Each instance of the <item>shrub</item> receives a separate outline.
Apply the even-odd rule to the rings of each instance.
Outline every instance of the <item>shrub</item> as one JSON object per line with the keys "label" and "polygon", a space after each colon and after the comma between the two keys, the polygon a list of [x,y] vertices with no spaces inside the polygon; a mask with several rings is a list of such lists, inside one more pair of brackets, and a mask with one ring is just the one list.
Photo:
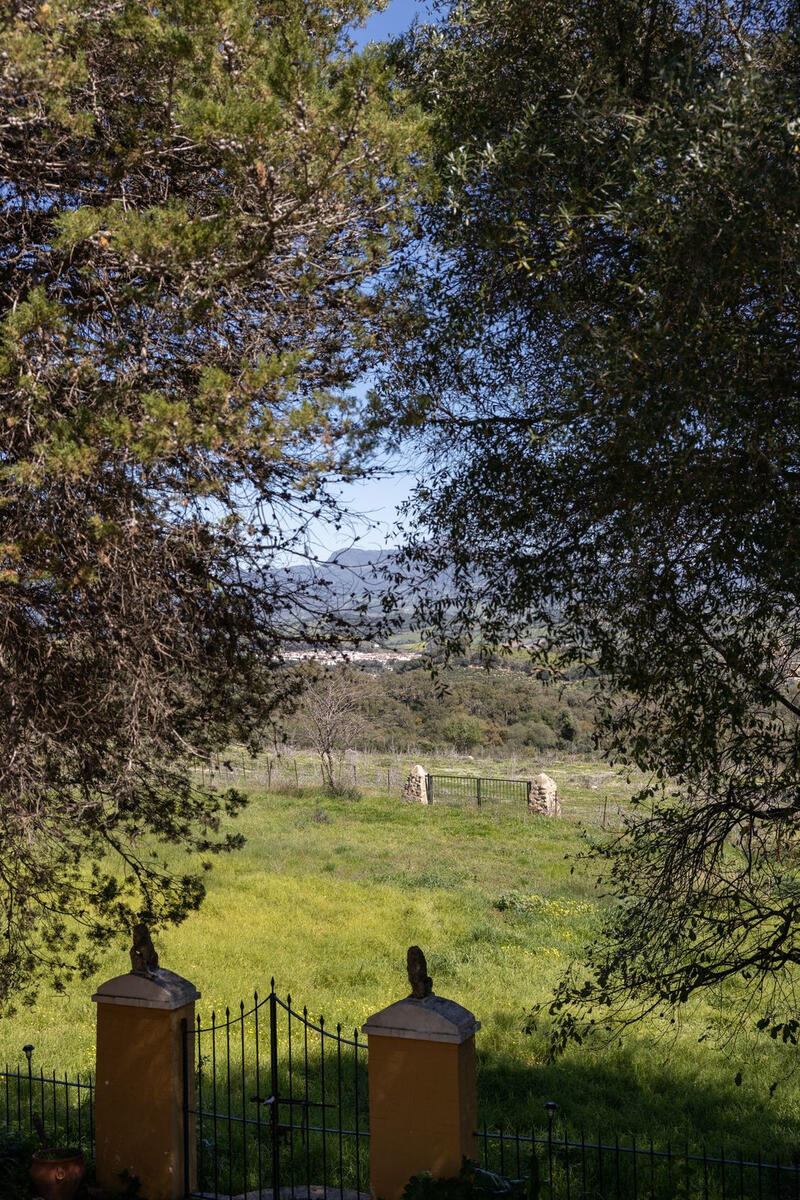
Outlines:
{"label": "shrub", "polygon": [[362,799],[362,794],[360,790],[357,786],[339,781],[325,787],[325,794],[332,798],[357,801]]}
{"label": "shrub", "polygon": [[524,1200],[536,1195],[538,1190],[534,1183],[536,1174],[534,1157],[530,1181],[522,1179],[509,1179],[479,1168],[477,1164],[465,1159],[458,1177],[448,1178],[434,1178],[430,1172],[423,1172],[412,1177],[404,1189],[402,1200]]}
{"label": "shrub", "polygon": [[542,721],[535,721],[527,725],[524,744],[542,750],[555,748],[558,740],[556,734],[552,728]]}
{"label": "shrub", "polygon": [[0,1130],[0,1200],[16,1200],[30,1194],[30,1185],[28,1172],[33,1152],[38,1146],[38,1142],[31,1135],[12,1129]]}
{"label": "shrub", "polygon": [[440,729],[442,737],[448,742],[452,744],[457,752],[462,753],[469,751],[477,744],[482,743],[484,731],[483,723],[477,718],[467,713],[455,713],[442,722]]}

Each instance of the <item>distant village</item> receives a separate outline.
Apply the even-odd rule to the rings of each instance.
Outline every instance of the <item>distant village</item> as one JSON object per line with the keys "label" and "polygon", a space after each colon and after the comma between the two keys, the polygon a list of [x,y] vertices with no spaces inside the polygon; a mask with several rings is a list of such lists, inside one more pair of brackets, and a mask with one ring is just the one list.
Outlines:
{"label": "distant village", "polygon": [[324,664],[340,664],[343,660],[370,668],[391,669],[401,663],[406,663],[422,657],[422,652],[408,649],[389,649],[376,645],[369,649],[363,650],[352,650],[345,652],[316,649],[289,650],[284,653],[283,657],[286,662],[314,661]]}

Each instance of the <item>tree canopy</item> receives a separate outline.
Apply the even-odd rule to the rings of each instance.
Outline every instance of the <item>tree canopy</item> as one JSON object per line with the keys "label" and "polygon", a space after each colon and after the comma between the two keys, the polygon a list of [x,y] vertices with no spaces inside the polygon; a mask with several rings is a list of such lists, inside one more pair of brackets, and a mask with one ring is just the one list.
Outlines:
{"label": "tree canopy", "polygon": [[392,246],[404,207],[413,119],[406,114],[379,52],[353,53],[346,30],[369,11],[367,0],[168,0],[154,4],[131,0],[11,0],[0,17],[0,638],[1,1006],[29,996],[42,972],[61,983],[72,965],[90,969],[93,950],[141,917],[157,922],[180,921],[203,895],[199,857],[188,872],[166,865],[163,844],[177,843],[203,859],[237,841],[220,830],[220,815],[238,809],[243,797],[200,788],[190,768],[234,736],[247,741],[292,696],[293,673],[273,670],[288,639],[335,638],[340,629],[325,597],[274,568],[302,546],[305,526],[321,513],[337,519],[326,482],[361,470],[348,444],[350,387],[374,359],[381,330],[376,277]]}
{"label": "tree canopy", "polygon": [[[601,739],[612,759],[642,768],[647,780],[624,837],[593,849],[618,900],[585,964],[566,977],[553,1004],[555,1043],[650,1012],[670,1014],[701,988],[719,993],[729,1031],[740,1017],[787,1041],[797,1038],[795,969],[800,959],[800,885],[798,881],[800,580],[798,309],[800,134],[796,108],[799,56],[797,7],[789,3],[551,0],[463,0],[437,26],[420,27],[395,48],[410,87],[430,114],[433,150],[427,191],[417,210],[418,238],[395,282],[399,337],[375,401],[376,419],[418,442],[427,464],[411,508],[417,527],[406,552],[416,578],[426,571],[432,587],[420,600],[421,617],[451,651],[482,637],[488,650],[539,625],[551,631],[542,669],[578,663],[597,680]],[[454,584],[436,591],[446,569]]]}

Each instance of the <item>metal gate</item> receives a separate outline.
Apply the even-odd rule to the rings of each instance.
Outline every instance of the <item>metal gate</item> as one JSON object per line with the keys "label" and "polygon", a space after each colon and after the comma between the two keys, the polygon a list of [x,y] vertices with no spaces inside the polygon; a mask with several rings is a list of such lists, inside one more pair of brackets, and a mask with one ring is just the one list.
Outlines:
{"label": "metal gate", "polygon": [[479,807],[490,802],[515,803],[527,806],[531,781],[526,780],[438,774],[428,774],[426,778],[427,800],[429,804],[475,804]]}
{"label": "metal gate", "polygon": [[184,1173],[186,1194],[190,1194],[192,1150],[196,1152],[196,1192],[205,1196],[228,1197],[270,1189],[275,1200],[282,1192],[299,1200],[312,1195],[344,1198],[345,1191],[360,1193],[368,1177],[368,1126],[366,1046],[355,1029],[352,1038],[343,1036],[341,1025],[330,1031],[322,1017],[315,1021],[276,994],[273,979],[269,994],[261,1000],[256,992],[251,1008],[226,1009],[223,1020],[212,1013],[210,1024],[203,1026],[198,1016],[194,1030],[183,1028]]}

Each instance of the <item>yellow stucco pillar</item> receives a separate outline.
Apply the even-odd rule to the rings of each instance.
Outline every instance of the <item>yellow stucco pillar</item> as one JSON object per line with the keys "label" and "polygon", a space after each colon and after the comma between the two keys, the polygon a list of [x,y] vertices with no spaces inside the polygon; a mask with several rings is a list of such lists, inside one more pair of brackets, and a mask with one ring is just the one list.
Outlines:
{"label": "yellow stucco pillar", "polygon": [[[184,1122],[184,1094],[194,1106],[194,1002],[200,996],[192,984],[170,971],[157,969],[147,974],[130,972],[102,984],[92,998],[97,1004],[95,1122],[97,1184],[104,1189],[120,1191],[124,1172],[139,1179],[146,1200],[177,1200],[196,1187],[194,1119]],[[183,1021],[187,1032],[184,1064]]]}
{"label": "yellow stucco pillar", "polygon": [[464,1157],[475,1159],[477,1122],[475,1071],[475,1034],[481,1026],[472,1013],[455,1002],[431,994],[421,999],[408,997],[371,1016],[362,1027],[368,1038],[370,1137],[370,1190],[373,1200],[397,1200],[412,1175],[429,1170],[436,1178],[458,1175]]}

